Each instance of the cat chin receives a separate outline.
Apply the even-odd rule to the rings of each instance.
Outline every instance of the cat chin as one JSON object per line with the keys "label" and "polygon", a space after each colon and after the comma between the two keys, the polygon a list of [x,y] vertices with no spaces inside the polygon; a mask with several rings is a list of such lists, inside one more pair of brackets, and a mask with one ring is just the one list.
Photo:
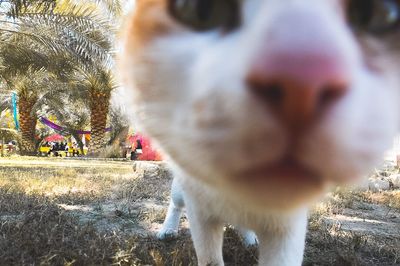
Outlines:
{"label": "cat chin", "polygon": [[[278,179],[272,178],[267,175],[263,178],[247,176],[242,176],[238,177],[237,173],[233,173],[226,169],[205,169],[201,170],[192,166],[187,169],[183,169],[179,167],[179,172],[183,172],[186,174],[177,174],[177,176],[183,176],[184,182],[190,183],[192,187],[199,187],[206,191],[212,191],[217,195],[239,205],[246,206],[256,212],[277,211],[289,212],[301,207],[307,206],[318,200],[326,192],[329,187],[329,182],[323,179],[316,178],[313,176],[308,177],[294,176],[290,177],[286,180],[281,178]],[[300,178],[296,182],[292,178]],[[208,172],[214,173],[211,177]]]}
{"label": "cat chin", "polygon": [[261,212],[269,211],[286,212],[290,212],[313,203],[319,199],[323,195],[326,190],[325,186],[322,185],[318,187],[308,186],[310,187],[305,186],[301,188],[297,188],[292,186],[283,187],[271,186],[266,189],[265,187],[260,189],[255,189],[251,187],[238,187],[235,192],[237,196],[240,192],[243,196],[241,197],[247,206],[251,206]]}
{"label": "cat chin", "polygon": [[239,206],[244,206],[255,213],[285,212],[289,213],[303,207],[310,205],[322,197],[329,187],[328,182],[320,182],[313,184],[301,184],[297,186],[293,186],[293,184],[280,184],[264,182],[262,185],[258,185],[242,183],[238,183],[229,178],[223,178],[211,180],[202,178],[198,176],[194,177],[190,176],[184,178],[184,182],[189,183],[198,190],[201,188],[206,193],[211,191],[215,194],[219,195],[220,198]]}

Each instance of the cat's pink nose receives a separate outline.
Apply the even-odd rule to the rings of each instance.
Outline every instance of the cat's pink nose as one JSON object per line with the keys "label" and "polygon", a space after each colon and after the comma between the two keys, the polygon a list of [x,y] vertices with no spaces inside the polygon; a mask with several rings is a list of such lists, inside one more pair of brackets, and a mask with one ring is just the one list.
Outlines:
{"label": "cat's pink nose", "polygon": [[280,120],[291,128],[302,127],[314,122],[342,99],[348,90],[351,83],[348,58],[345,47],[340,46],[340,42],[334,39],[327,30],[330,25],[325,17],[319,13],[303,10],[294,13],[290,10],[286,10],[275,19],[275,23],[263,33],[260,39],[261,45],[255,51],[254,58],[251,63],[246,82],[252,93],[271,109]]}
{"label": "cat's pink nose", "polygon": [[302,127],[314,122],[325,112],[339,101],[344,96],[348,89],[349,83],[349,75],[338,58],[334,54],[324,53],[323,49],[311,50],[313,49],[297,49],[294,47],[288,50],[282,49],[277,49],[257,59],[250,72],[247,78],[247,84],[251,91],[269,107],[281,121],[290,127]]}

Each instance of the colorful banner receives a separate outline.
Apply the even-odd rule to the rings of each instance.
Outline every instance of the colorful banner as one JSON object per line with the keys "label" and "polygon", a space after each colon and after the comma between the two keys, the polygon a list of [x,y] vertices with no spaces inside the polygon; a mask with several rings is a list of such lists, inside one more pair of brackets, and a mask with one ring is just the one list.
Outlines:
{"label": "colorful banner", "polygon": [[17,101],[17,95],[14,91],[12,94],[12,100],[13,116],[16,130],[19,131],[20,128],[18,118]]}
{"label": "colorful banner", "polygon": [[[41,123],[57,131],[66,131],[66,129],[65,128],[58,125],[43,117],[40,117],[39,120]],[[76,130],[76,133],[82,135],[87,135],[91,134],[91,131]],[[109,132],[113,129],[110,127],[105,129],[105,132]]]}

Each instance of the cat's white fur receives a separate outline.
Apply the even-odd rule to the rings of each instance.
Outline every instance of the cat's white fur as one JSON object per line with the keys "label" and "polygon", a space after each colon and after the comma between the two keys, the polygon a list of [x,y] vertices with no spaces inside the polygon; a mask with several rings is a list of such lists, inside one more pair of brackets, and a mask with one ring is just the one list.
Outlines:
{"label": "cat's white fur", "polygon": [[[131,34],[132,28],[128,28],[127,39],[121,65],[126,87],[144,130],[158,143],[174,163],[176,176],[172,190],[172,198],[163,228],[159,233],[160,238],[177,232],[182,209],[186,208],[199,265],[223,265],[222,250],[223,227],[225,223],[253,230],[257,234],[260,250],[260,265],[292,266],[302,264],[307,217],[307,204],[318,196],[332,183],[341,183],[359,177],[379,162],[384,150],[389,147],[398,128],[399,114],[396,104],[398,100],[399,76],[392,57],[378,57],[379,71],[368,66],[366,57],[357,38],[346,23],[338,0],[242,0],[243,23],[239,29],[223,36],[217,31],[198,33],[185,28],[171,18],[167,18],[168,25],[173,24],[174,28],[167,32],[150,34],[149,39]],[[267,164],[275,161],[288,149],[289,137],[286,130],[247,89],[244,81],[253,61],[268,44],[275,30],[291,31],[288,43],[279,43],[277,49],[283,45],[292,45],[294,49],[318,49],[325,47],[327,51],[334,51],[345,67],[351,81],[348,92],[312,131],[302,137],[300,148],[295,155],[297,160],[318,172],[323,184],[317,187],[299,184],[294,185],[286,184],[266,186],[250,194],[245,184],[239,185],[232,180],[246,170],[261,164]],[[251,231],[243,231],[247,244],[254,244],[257,240]],[[146,0],[138,0],[139,5],[146,6]],[[140,44],[131,49],[132,42]],[[141,14],[137,12],[133,15],[140,18]],[[151,0],[147,2],[164,2]]]}

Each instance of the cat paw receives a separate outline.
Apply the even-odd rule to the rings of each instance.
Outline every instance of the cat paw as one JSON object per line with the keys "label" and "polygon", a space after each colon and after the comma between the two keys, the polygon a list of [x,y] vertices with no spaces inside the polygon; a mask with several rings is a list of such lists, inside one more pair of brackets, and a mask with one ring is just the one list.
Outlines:
{"label": "cat paw", "polygon": [[248,232],[244,235],[243,240],[243,242],[246,247],[249,248],[254,247],[258,245],[258,240],[256,234],[252,232]]}
{"label": "cat paw", "polygon": [[168,229],[166,229],[162,228],[156,235],[157,239],[162,240],[167,240],[176,238],[178,235],[178,231],[176,230],[166,228]]}

